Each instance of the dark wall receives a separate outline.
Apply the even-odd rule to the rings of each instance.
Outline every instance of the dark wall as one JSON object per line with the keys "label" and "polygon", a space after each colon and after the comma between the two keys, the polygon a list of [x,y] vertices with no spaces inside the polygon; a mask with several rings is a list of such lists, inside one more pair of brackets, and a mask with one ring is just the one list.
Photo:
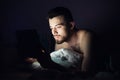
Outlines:
{"label": "dark wall", "polygon": [[84,27],[92,29],[96,31],[97,32],[101,32],[108,29],[113,26],[116,27],[118,26],[119,14],[119,2],[115,0],[111,1],[103,0],[91,0],[93,1],[85,0],[84,1],[78,0],[74,0],[76,1],[70,0],[51,0],[53,1],[45,0],[28,0],[30,1],[26,0],[3,0],[1,1],[2,13],[2,23],[4,27],[2,29],[4,43],[16,43],[15,33],[17,29],[18,30],[31,29],[35,29],[39,32],[40,36],[43,35],[48,35],[48,26],[46,18],[48,10],[54,7],[59,6],[63,6],[67,7],[71,10],[75,20],[78,27]]}
{"label": "dark wall", "polygon": [[[18,54],[17,53],[17,49],[16,45],[17,45],[16,31],[21,30],[30,30],[35,29],[39,35],[40,43],[49,51],[50,46],[49,45],[51,44],[50,41],[51,38],[48,36],[51,36],[46,18],[48,10],[54,7],[59,6],[63,6],[67,7],[71,10],[74,17],[74,19],[76,22],[77,27],[81,28],[85,28],[93,30],[99,35],[104,38],[106,38],[107,35],[109,35],[109,38],[107,39],[111,39],[111,37],[110,35],[118,30],[119,26],[119,18],[120,20],[119,11],[119,1],[115,0],[110,1],[108,0],[1,0],[1,23],[2,23],[0,28],[1,34],[1,42],[2,48],[1,52],[2,60],[3,64],[8,65],[10,65],[7,63],[14,63],[14,60],[16,60]],[[114,32],[112,31],[114,28]],[[117,35],[120,33],[116,33]]]}

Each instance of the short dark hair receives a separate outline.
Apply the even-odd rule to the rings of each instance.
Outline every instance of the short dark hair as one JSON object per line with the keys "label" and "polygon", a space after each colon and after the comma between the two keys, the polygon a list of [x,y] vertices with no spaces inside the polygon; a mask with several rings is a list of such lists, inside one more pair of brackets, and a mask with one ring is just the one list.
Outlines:
{"label": "short dark hair", "polygon": [[64,7],[58,7],[51,9],[48,13],[48,18],[47,16],[48,19],[51,18],[58,16],[63,16],[66,21],[69,22],[73,21],[73,18],[71,13],[69,9]]}

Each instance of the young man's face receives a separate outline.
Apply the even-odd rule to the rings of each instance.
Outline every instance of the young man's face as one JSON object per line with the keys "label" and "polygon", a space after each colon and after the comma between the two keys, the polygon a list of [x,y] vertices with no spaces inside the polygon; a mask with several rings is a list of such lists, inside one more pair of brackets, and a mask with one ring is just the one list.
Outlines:
{"label": "young man's face", "polygon": [[60,44],[67,40],[69,35],[68,34],[68,30],[66,26],[66,23],[63,16],[58,16],[56,17],[51,18],[53,19],[49,19],[49,23],[52,34],[57,44]]}

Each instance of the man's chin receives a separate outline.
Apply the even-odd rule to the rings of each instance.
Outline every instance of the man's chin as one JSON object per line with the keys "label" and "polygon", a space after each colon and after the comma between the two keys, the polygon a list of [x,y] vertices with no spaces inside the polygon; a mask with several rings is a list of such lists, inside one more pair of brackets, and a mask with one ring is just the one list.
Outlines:
{"label": "man's chin", "polygon": [[61,44],[65,41],[56,41],[56,44]]}

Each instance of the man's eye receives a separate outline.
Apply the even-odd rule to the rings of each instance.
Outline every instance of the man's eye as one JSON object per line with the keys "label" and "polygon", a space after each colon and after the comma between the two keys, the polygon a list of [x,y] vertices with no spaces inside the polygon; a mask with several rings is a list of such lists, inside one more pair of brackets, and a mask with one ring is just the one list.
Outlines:
{"label": "man's eye", "polygon": [[56,28],[61,28],[61,26],[57,26]]}

